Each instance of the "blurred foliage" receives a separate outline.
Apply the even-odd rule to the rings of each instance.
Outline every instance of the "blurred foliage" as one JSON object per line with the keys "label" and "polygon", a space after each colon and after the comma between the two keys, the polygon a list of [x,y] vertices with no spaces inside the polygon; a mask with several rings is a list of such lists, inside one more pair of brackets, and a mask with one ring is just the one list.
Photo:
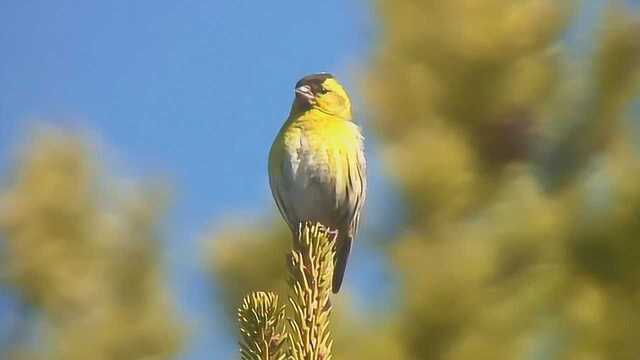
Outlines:
{"label": "blurred foliage", "polygon": [[23,326],[35,334],[25,334],[9,348],[0,348],[0,357],[4,359],[58,359],[62,360],[89,359],[103,360],[146,359],[172,359],[181,347],[182,327],[174,313],[167,287],[162,281],[161,261],[157,236],[159,222],[164,204],[162,191],[139,188],[135,186],[116,188],[116,181],[105,177],[91,153],[91,148],[76,135],[49,129],[41,132],[26,146],[10,180],[2,190],[0,211],[3,257],[0,267],[3,282],[26,305],[23,310],[36,315],[23,317],[34,323]]}
{"label": "blurred foliage", "polygon": [[[640,326],[640,249],[636,236],[640,231],[640,163],[632,125],[640,119],[629,107],[637,98],[640,61],[640,15],[618,2],[611,1],[598,27],[595,51],[571,57],[564,36],[581,2],[542,0],[399,0],[376,2],[381,28],[366,82],[367,111],[372,128],[381,144],[386,174],[392,179],[404,201],[407,216],[401,232],[384,247],[401,283],[394,300],[399,305],[391,311],[362,314],[345,299],[336,298],[335,359],[638,359],[640,344],[635,340]],[[281,224],[273,228],[230,226],[214,240],[213,273],[224,284],[223,297],[231,314],[242,294],[252,288],[271,287],[282,277],[284,249],[290,238]]]}
{"label": "blurred foliage", "polygon": [[[236,308],[241,302],[245,294],[255,291],[274,291],[282,299],[287,299],[287,282],[282,280],[287,278],[286,255],[291,247],[291,234],[289,228],[282,224],[255,224],[251,226],[238,224],[239,225],[228,225],[228,229],[215,233],[215,240],[202,242],[211,247],[208,253],[210,257],[207,261],[210,266],[210,272],[216,276],[216,282],[222,288],[221,299],[225,305],[232,309]],[[224,312],[230,316],[234,313]]]}

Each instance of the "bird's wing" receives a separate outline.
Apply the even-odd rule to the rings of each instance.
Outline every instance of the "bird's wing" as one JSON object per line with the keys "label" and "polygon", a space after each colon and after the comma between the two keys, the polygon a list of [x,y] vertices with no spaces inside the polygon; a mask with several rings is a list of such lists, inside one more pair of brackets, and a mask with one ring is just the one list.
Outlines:
{"label": "bird's wing", "polygon": [[360,138],[356,151],[348,154],[346,161],[347,176],[346,191],[346,201],[347,205],[346,214],[346,225],[341,229],[339,229],[338,238],[336,241],[336,252],[335,265],[332,282],[332,289],[334,293],[338,292],[342,283],[351,246],[358,229],[361,211],[366,197],[366,163],[362,138]]}
{"label": "bird's wing", "polygon": [[349,172],[349,178],[348,180],[354,194],[354,198],[353,211],[351,219],[350,230],[351,235],[354,237],[358,230],[361,211],[366,198],[367,187],[366,166],[366,161],[364,153],[364,148],[362,140],[361,138],[355,158],[355,163],[350,163]]}
{"label": "bird's wing", "polygon": [[279,211],[293,232],[298,227],[297,223],[296,216],[293,212],[293,208],[288,208],[285,199],[285,195],[287,188],[293,181],[292,167],[287,165],[300,160],[297,159],[290,159],[291,154],[288,154],[279,143],[277,138],[270,152],[269,167],[269,181],[272,194]]}

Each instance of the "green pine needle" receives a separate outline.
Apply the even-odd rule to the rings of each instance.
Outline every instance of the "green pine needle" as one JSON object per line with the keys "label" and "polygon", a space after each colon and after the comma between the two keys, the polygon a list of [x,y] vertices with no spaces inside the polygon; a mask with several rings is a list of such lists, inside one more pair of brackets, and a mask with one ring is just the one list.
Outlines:
{"label": "green pine needle", "polygon": [[238,320],[240,327],[241,338],[240,345],[241,360],[285,360],[286,354],[284,344],[286,338],[285,321],[285,306],[278,306],[278,296],[270,292],[253,292],[245,297],[241,305],[238,310]]}
{"label": "green pine needle", "polygon": [[333,232],[318,223],[314,224],[305,223],[300,224],[297,241],[294,241],[293,249],[288,259],[290,277],[289,282],[290,291],[289,300],[291,307],[291,316],[288,320],[290,327],[289,336],[290,350],[290,360],[328,360],[332,358],[331,351],[333,342],[329,328],[329,319],[332,307],[330,299],[335,250],[335,236]]}

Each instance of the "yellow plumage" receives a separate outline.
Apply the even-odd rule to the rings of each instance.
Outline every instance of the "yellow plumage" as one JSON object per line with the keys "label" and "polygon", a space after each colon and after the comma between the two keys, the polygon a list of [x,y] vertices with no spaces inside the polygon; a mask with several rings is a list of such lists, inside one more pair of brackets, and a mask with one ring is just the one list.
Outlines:
{"label": "yellow plumage", "polygon": [[333,292],[339,291],[352,242],[357,230],[361,209],[364,202],[366,192],[365,161],[363,147],[363,139],[358,126],[351,121],[351,106],[348,96],[340,84],[329,74],[316,74],[303,78],[296,86],[296,96],[289,117],[277,136],[271,149],[269,160],[270,185],[277,205],[295,236],[299,222],[308,221],[318,222],[338,231],[336,264],[333,281]]}

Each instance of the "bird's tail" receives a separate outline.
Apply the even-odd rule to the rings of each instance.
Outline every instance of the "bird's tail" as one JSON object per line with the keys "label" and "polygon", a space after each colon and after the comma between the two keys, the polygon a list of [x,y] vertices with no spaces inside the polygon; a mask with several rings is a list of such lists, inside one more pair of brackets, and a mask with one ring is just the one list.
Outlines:
{"label": "bird's tail", "polygon": [[338,293],[342,284],[344,275],[346,268],[347,262],[351,247],[353,239],[353,237],[349,235],[347,231],[339,231],[337,235],[336,244],[335,264],[334,269],[332,281],[332,289],[333,293]]}

